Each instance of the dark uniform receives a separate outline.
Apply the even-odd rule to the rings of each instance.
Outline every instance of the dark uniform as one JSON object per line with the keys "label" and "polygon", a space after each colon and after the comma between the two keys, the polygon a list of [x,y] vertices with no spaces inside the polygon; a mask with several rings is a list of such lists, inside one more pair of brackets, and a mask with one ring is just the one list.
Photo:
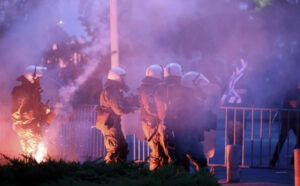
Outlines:
{"label": "dark uniform", "polygon": [[13,99],[12,104],[12,115],[13,123],[15,126],[16,131],[20,139],[21,146],[23,151],[28,155],[33,155],[36,153],[38,144],[42,138],[42,128],[43,124],[50,124],[53,119],[53,113],[46,111],[50,108],[41,102],[41,94],[42,90],[39,85],[38,81],[32,84],[23,76],[21,76],[16,80],[21,82],[21,85],[14,87],[11,94]]}
{"label": "dark uniform", "polygon": [[210,129],[210,125],[209,118],[206,117],[202,108],[202,102],[194,96],[188,92],[184,94],[175,101],[169,105],[164,122],[167,132],[166,132],[170,156],[175,164],[183,166],[189,171],[189,160],[196,164],[196,168],[205,167],[207,163],[203,151],[203,147],[201,142],[205,141],[204,140],[204,131]]}
{"label": "dark uniform", "polygon": [[121,116],[129,113],[134,111],[135,107],[132,106],[131,100],[129,98],[125,98],[123,94],[123,87],[124,85],[116,81],[108,80],[100,96],[100,107],[102,111],[108,113],[108,117],[103,126],[98,127],[104,135],[105,145],[107,152],[107,154],[104,160],[108,163],[125,162],[127,157],[128,151],[128,146],[121,129]]}
{"label": "dark uniform", "polygon": [[160,142],[163,148],[165,154],[168,158],[168,159],[169,164],[172,160],[170,153],[172,153],[173,148],[171,144],[173,140],[172,134],[170,129],[166,127],[165,123],[165,118],[168,108],[175,100],[181,96],[181,87],[180,85],[181,81],[181,77],[175,76],[171,76],[166,78],[164,83],[160,84],[157,88],[155,92],[155,101],[157,108],[158,115],[159,119],[163,122],[159,125],[158,130],[158,132],[160,136]]}
{"label": "dark uniform", "polygon": [[161,83],[161,80],[155,78],[149,77],[147,77],[143,79],[142,84],[138,90],[139,90],[139,97],[141,110],[141,114],[142,126],[146,139],[147,140],[152,152],[151,151],[150,160],[150,167],[149,165],[150,170],[154,170],[158,168],[167,163],[167,157],[164,152],[163,148],[160,142],[160,134],[158,131],[159,126],[161,122],[161,121],[158,116],[157,111],[156,104],[154,100],[154,96],[156,88],[157,88],[159,83]]}
{"label": "dark uniform", "polygon": [[172,77],[168,77],[166,78],[164,83],[160,84],[156,89],[155,94],[155,100],[157,107],[157,111],[160,119],[163,120],[165,116],[168,106],[169,105],[180,96],[181,92],[181,87],[180,85],[181,77],[174,76]]}
{"label": "dark uniform", "polygon": [[[299,117],[297,112],[287,111],[283,111],[282,114],[282,122],[280,134],[278,142],[274,151],[274,153],[272,159],[270,163],[271,166],[275,166],[275,165],[277,161],[281,150],[290,130],[294,130],[293,131],[297,139],[295,148],[300,148],[300,132]],[[287,109],[300,109],[300,87],[298,84],[298,87],[295,87],[287,92],[284,98],[284,100],[283,107]],[[293,159],[292,157],[291,163],[293,164]]]}

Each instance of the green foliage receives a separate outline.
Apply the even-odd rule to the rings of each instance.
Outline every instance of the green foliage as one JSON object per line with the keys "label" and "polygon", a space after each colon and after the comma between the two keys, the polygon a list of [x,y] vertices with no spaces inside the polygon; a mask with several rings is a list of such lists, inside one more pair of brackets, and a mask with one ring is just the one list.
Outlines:
{"label": "green foliage", "polygon": [[93,161],[88,161],[81,164],[77,162],[54,161],[50,159],[43,163],[39,164],[31,158],[26,157],[23,159],[11,159],[4,157],[10,162],[9,164],[0,166],[0,185],[29,185],[33,186],[37,185],[54,186],[58,185],[65,186],[74,185],[81,186],[92,185],[115,186],[131,186],[135,185],[152,186],[170,185],[175,186],[207,185],[208,186],[219,185],[216,179],[205,170],[196,174],[190,174],[182,170],[178,172],[173,166],[167,166],[155,171],[149,171],[144,163],[140,163],[138,164],[131,162],[123,164],[110,164],[108,165],[103,162]]}

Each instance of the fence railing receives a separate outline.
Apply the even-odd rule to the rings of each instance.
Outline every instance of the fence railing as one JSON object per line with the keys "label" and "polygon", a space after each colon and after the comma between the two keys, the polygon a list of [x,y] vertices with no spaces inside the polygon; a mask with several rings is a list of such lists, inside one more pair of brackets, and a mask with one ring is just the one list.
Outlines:
{"label": "fence railing", "polygon": [[[279,109],[271,108],[221,107],[218,114],[219,121],[217,127],[217,138],[215,146],[216,150],[214,157],[209,160],[210,166],[226,166],[226,160],[225,146],[230,143],[241,145],[241,167],[257,167],[266,168],[270,167],[270,162],[280,135],[284,137],[283,133],[285,132],[286,136],[286,141],[279,155],[276,167],[283,168],[292,168],[289,161],[292,157],[292,153],[297,137],[288,133],[290,132],[283,131],[291,128],[295,128],[296,134],[299,134],[299,110]],[[83,160],[88,158],[95,159],[105,156],[106,152],[104,144],[104,138],[100,131],[93,127],[96,121],[96,113],[92,104],[87,106],[77,106],[74,110],[71,118],[61,124],[60,136],[62,143],[61,145],[66,149],[72,149],[72,152],[76,153],[79,158]],[[128,143],[129,153],[127,160],[144,161],[149,157],[150,151],[149,147],[146,141],[138,139],[135,135],[125,137]]]}
{"label": "fence railing", "polygon": [[[221,107],[220,110],[219,116],[225,118],[220,120],[218,125],[219,137],[217,141],[219,141],[223,131],[224,142],[224,149],[227,144],[237,144],[241,146],[241,167],[255,167],[268,168],[276,150],[278,154],[276,167],[281,168],[292,168],[290,161],[292,157],[294,147],[297,139],[297,134],[299,137],[299,114],[300,110],[290,109],[260,108],[248,107]],[[217,159],[220,154],[223,154],[223,165],[226,165],[226,155],[225,150],[217,149],[216,156],[212,159]],[[281,137],[281,148],[276,148],[278,141]],[[294,130],[294,136],[289,134]],[[222,166],[222,163],[218,164]]]}
{"label": "fence railing", "polygon": [[[103,158],[106,154],[106,150],[104,144],[104,137],[100,131],[95,128],[97,114],[95,111],[95,105],[82,105],[74,108],[73,112],[69,117],[65,117],[65,115],[60,116],[56,121],[60,124],[60,129],[58,137],[60,142],[60,149],[64,149],[68,154],[62,154],[62,156],[71,159],[76,159],[80,160],[93,159]],[[126,140],[128,144],[129,152],[128,156],[128,160],[142,161],[146,161],[150,153],[150,149],[146,141],[138,139],[135,134],[134,135],[126,136]],[[72,155],[68,153],[72,151]]]}

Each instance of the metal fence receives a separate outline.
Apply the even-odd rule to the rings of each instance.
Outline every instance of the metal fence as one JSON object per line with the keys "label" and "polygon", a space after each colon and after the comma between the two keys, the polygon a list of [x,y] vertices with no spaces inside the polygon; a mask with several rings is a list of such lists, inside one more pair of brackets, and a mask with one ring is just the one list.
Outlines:
{"label": "metal fence", "polygon": [[[226,160],[225,146],[230,143],[241,145],[241,167],[255,167],[266,168],[270,167],[269,163],[282,130],[282,121],[284,116],[287,122],[285,124],[289,128],[293,126],[299,127],[299,110],[277,109],[267,108],[221,107],[218,116],[216,148],[215,156],[209,160],[209,165],[214,166],[226,166]],[[106,153],[104,145],[104,138],[100,131],[92,127],[95,125],[96,117],[95,106],[91,105],[85,106],[77,106],[74,110],[71,118],[61,124],[60,136],[62,140],[62,146],[66,149],[71,149],[81,160],[89,158],[94,159],[104,157]],[[145,140],[140,140],[134,135],[125,137],[128,143],[129,153],[128,160],[145,161],[149,156],[150,150],[148,145]],[[281,151],[276,167],[281,168],[293,168],[290,164],[290,160],[292,156],[294,146],[296,143],[296,136],[287,133],[286,141]]]}
{"label": "metal fence", "polygon": [[[88,159],[97,159],[102,158],[106,155],[106,150],[104,144],[104,137],[100,131],[95,128],[97,114],[95,111],[95,105],[82,105],[74,108],[72,113],[67,119],[64,115],[60,115],[56,122],[60,124],[60,129],[58,137],[60,142],[60,149],[67,149],[68,154],[64,155],[62,152],[62,156],[67,158],[72,157],[71,159],[85,160]],[[128,160],[141,161],[146,161],[150,153],[150,149],[146,141],[140,140],[134,135],[126,136],[126,138],[128,144],[129,152],[128,156]],[[72,153],[70,156],[70,151]]]}
{"label": "metal fence", "polygon": [[[290,168],[294,167],[290,163],[293,154],[293,150],[297,139],[296,133],[299,137],[299,132],[295,132],[300,130],[299,123],[299,114],[300,110],[289,109],[285,109],[244,107],[220,107],[218,130],[216,145],[216,153],[214,157],[210,162],[215,162],[211,165],[220,166],[226,166],[226,159],[225,146],[228,144],[237,144],[241,146],[241,167],[250,167],[269,168],[277,143],[281,135],[283,140],[286,133],[285,143],[282,146],[281,153],[279,153],[278,160],[276,166],[278,168]],[[292,134],[292,128],[296,131]],[[223,145],[219,144],[223,142]]]}

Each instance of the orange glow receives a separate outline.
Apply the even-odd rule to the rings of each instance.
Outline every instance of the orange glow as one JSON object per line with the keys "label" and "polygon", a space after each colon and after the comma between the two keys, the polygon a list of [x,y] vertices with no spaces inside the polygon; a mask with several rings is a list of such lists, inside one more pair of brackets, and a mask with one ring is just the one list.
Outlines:
{"label": "orange glow", "polygon": [[46,145],[42,142],[40,142],[37,148],[37,151],[34,157],[37,162],[40,163],[44,161],[45,161],[46,156],[47,154],[47,150]]}
{"label": "orange glow", "polygon": [[47,148],[45,144],[46,143],[41,142],[41,137],[37,135],[35,135],[33,131],[30,129],[25,129],[27,130],[22,129],[18,129],[17,132],[20,139],[20,143],[23,151],[25,154],[25,155],[34,157],[35,160],[39,163],[44,161],[47,155]]}
{"label": "orange glow", "polygon": [[67,64],[62,60],[64,59],[59,58],[59,64],[60,68],[66,68],[67,66]]}
{"label": "orange glow", "polygon": [[289,102],[291,107],[295,109],[297,106],[297,102],[293,100]]}

